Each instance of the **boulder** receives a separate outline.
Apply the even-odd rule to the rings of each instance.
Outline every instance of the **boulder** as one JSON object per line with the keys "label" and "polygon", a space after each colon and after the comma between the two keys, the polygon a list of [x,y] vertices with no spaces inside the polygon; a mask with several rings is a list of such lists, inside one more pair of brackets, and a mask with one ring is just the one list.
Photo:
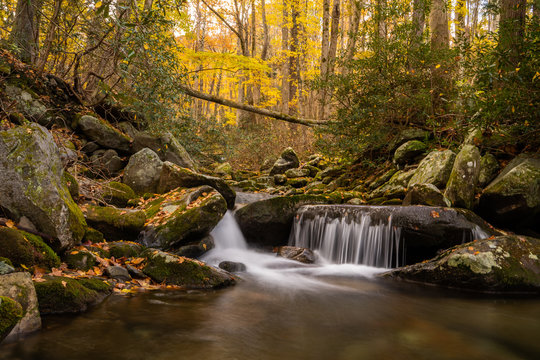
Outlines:
{"label": "boulder", "polygon": [[86,249],[76,249],[78,250],[73,250],[66,252],[63,256],[63,260],[68,266],[68,268],[77,270],[86,271],[93,268],[97,264],[97,260],[96,256],[90,251]]}
{"label": "boulder", "polygon": [[63,179],[63,170],[57,147],[50,133],[43,127],[37,124],[32,124],[0,132],[0,206],[8,211],[11,217],[17,221],[21,217],[26,215],[39,231],[48,235],[53,239],[50,245],[56,250],[62,250],[80,242],[84,234],[86,223],[80,210],[71,197],[68,189]]}
{"label": "boulder", "polygon": [[450,207],[451,205],[450,201],[446,198],[436,186],[432,184],[416,184],[409,188],[405,197],[402,203],[402,205],[406,206],[411,205],[424,205],[433,206]]}
{"label": "boulder", "polygon": [[480,153],[477,147],[470,145],[463,145],[455,160],[446,188],[445,195],[451,202],[454,207],[461,207],[469,209],[473,207],[480,168]]}
{"label": "boulder", "polygon": [[415,171],[408,184],[408,188],[416,184],[432,184],[440,189],[444,189],[449,179],[456,156],[454,152],[450,150],[446,150],[442,151],[432,151],[421,161],[418,167]]}
{"label": "boulder", "polygon": [[500,167],[496,158],[492,154],[488,153],[481,157],[480,162],[480,170],[478,180],[478,185],[483,188],[487,185],[496,177]]}
{"label": "boulder", "polygon": [[105,270],[105,274],[109,277],[115,280],[117,280],[123,282],[129,281],[132,279],[127,269],[121,266],[107,266]]}
{"label": "boulder", "polygon": [[406,194],[407,185],[409,182],[415,171],[414,169],[407,171],[398,171],[392,176],[388,182],[382,185],[371,193],[369,196],[370,199],[373,199],[381,197],[385,197],[389,198],[394,197],[402,197]]}
{"label": "boulder", "polygon": [[113,207],[105,207],[88,204],[82,207],[84,215],[88,224],[102,233],[107,240],[126,240],[136,238],[143,229],[146,221],[146,215],[144,211],[136,209],[125,209]]}
{"label": "boulder", "polygon": [[307,178],[303,177],[304,178],[296,178],[288,179],[286,184],[294,188],[300,188],[304,187],[308,184],[309,180]]}
{"label": "boulder", "polygon": [[316,257],[314,253],[309,249],[291,246],[282,246],[278,248],[277,255],[281,257],[296,261],[307,264],[311,264],[316,261]]}
{"label": "boulder", "polygon": [[221,177],[232,176],[233,170],[231,165],[227,162],[220,164],[214,168],[214,173]]}
{"label": "boulder", "polygon": [[128,241],[118,241],[112,242],[107,243],[109,250],[109,255],[118,259],[124,257],[126,258],[139,257],[140,255],[146,248],[140,244],[134,242]]}
{"label": "boulder", "polygon": [[392,141],[388,143],[388,149],[390,152],[395,150],[401,145],[406,142],[412,140],[421,140],[428,139],[430,135],[429,132],[421,129],[413,128],[408,128],[410,129],[405,129],[400,132]]}
{"label": "boulder", "polygon": [[464,139],[463,144],[466,145],[480,146],[482,144],[483,138],[483,133],[481,128],[477,127],[473,127],[468,130],[468,131]]}
{"label": "boulder", "polygon": [[189,169],[181,167],[170,162],[165,162],[159,179],[158,190],[161,194],[180,187],[188,188],[206,185],[211,187],[218,191],[225,199],[227,203],[227,207],[230,209],[234,208],[235,199],[236,195],[234,191],[223,179],[197,173]]}
{"label": "boulder", "polygon": [[54,252],[39,236],[15,229],[4,227],[0,227],[0,256],[9,259],[12,264],[17,267],[24,266],[28,268],[33,266],[37,266],[48,269],[60,266],[60,260]]}
{"label": "boulder", "polygon": [[287,177],[285,175],[281,174],[275,174],[273,180],[276,185],[282,185],[286,183],[287,181]]}
{"label": "boulder", "polygon": [[285,176],[290,179],[296,178],[305,177],[310,175],[310,170],[308,169],[302,168],[300,169],[290,169],[286,171],[285,172]]}
{"label": "boulder", "polygon": [[13,266],[12,262],[8,258],[0,257],[0,275],[10,274],[11,273],[15,272],[15,268]]}
{"label": "boulder", "polygon": [[412,140],[404,143],[397,148],[394,154],[393,160],[395,164],[402,165],[413,162],[426,151],[427,147],[425,143],[417,140]]}
{"label": "boulder", "polygon": [[99,303],[111,293],[112,287],[109,283],[95,278],[83,278],[77,279],[68,277],[54,276],[45,276],[35,283],[35,289],[39,303],[39,311],[42,315],[46,314],[75,313],[86,311],[88,307]]}
{"label": "boulder", "polygon": [[113,149],[127,153],[131,151],[131,145],[132,139],[127,135],[115,128],[105,120],[89,115],[82,115],[76,122],[77,127],[91,140],[100,145],[106,148]]}
{"label": "boulder", "polygon": [[315,177],[319,171],[321,171],[320,169],[314,166],[307,164],[305,164],[301,169],[305,171],[306,169],[307,171],[304,176]]}
{"label": "boulder", "polygon": [[4,339],[8,335],[23,316],[23,311],[22,307],[19,303],[8,297],[0,296],[0,344]]}
{"label": "boulder", "polygon": [[148,249],[143,254],[147,260],[143,272],[155,281],[159,283],[163,283],[181,286],[191,289],[209,289],[226,287],[235,284],[235,278],[225,271],[208,266],[199,261],[182,257],[154,249]]}
{"label": "boulder", "polygon": [[145,148],[148,148],[154,151],[163,162],[168,161],[182,167],[188,168],[194,170],[197,168],[195,163],[189,154],[176,138],[176,137],[169,132],[167,132],[159,136],[155,136],[144,132],[137,132],[134,138],[133,147],[134,152],[137,152]]}
{"label": "boulder", "polygon": [[52,122],[52,118],[48,111],[47,107],[40,101],[34,98],[31,93],[16,86],[9,85],[5,87],[5,93],[9,99],[15,102],[15,108],[25,117],[40,124],[45,126]]}
{"label": "boulder", "polygon": [[8,335],[8,339],[18,340],[25,335],[36,331],[41,328],[41,322],[40,313],[38,309],[38,300],[31,275],[26,272],[18,272],[0,276],[0,296],[8,297],[20,304],[22,308],[22,317]]}
{"label": "boulder", "polygon": [[237,272],[245,272],[247,269],[245,264],[239,262],[225,261],[221,261],[218,266],[222,269],[228,272],[234,273]]}
{"label": "boulder", "polygon": [[124,164],[123,160],[119,157],[117,152],[111,148],[107,150],[97,150],[90,158],[90,165],[95,173],[101,176],[106,177],[110,177],[118,175],[120,171],[124,168]]}
{"label": "boulder", "polygon": [[160,180],[163,164],[158,155],[153,151],[148,148],[145,148],[132,155],[124,171],[123,182],[133,189],[137,194],[152,193],[156,192]]}
{"label": "boulder", "polygon": [[520,229],[524,227],[528,227],[540,232],[540,222],[538,219],[540,212],[540,158],[534,155],[522,154],[510,162],[503,170],[484,190],[480,198],[479,207],[479,212],[488,219],[495,223],[515,229]]}
{"label": "boulder", "polygon": [[151,201],[144,206],[148,220],[144,229],[138,238],[138,242],[150,247],[157,247],[164,249],[187,244],[191,239],[207,235],[214,228],[224,215],[227,210],[227,205],[224,198],[214,189],[208,186],[203,186],[192,189],[178,189]]}
{"label": "boulder", "polygon": [[270,175],[281,174],[285,173],[289,169],[298,168],[300,163],[298,157],[292,148],[288,146],[281,154],[272,167],[270,171]]}
{"label": "boulder", "polygon": [[115,206],[122,207],[127,206],[129,201],[133,199],[137,198],[135,192],[126,184],[114,181],[111,181],[103,186],[102,195],[103,199],[108,203]]}
{"label": "boulder", "polygon": [[316,195],[295,195],[291,196],[276,197],[251,203],[236,211],[235,216],[243,234],[250,243],[262,246],[275,246],[286,245],[296,212],[301,206],[309,204],[322,204],[331,203],[330,199],[324,196]]}
{"label": "boulder", "polygon": [[80,192],[79,194],[80,188],[78,182],[75,177],[68,172],[69,171],[64,171],[63,178],[64,183],[68,190],[73,200],[79,198],[80,194]]}
{"label": "boulder", "polygon": [[399,268],[383,275],[404,280],[480,292],[499,293],[540,293],[540,239],[522,236],[507,235],[485,239],[459,245],[447,250],[438,256],[426,262]]}

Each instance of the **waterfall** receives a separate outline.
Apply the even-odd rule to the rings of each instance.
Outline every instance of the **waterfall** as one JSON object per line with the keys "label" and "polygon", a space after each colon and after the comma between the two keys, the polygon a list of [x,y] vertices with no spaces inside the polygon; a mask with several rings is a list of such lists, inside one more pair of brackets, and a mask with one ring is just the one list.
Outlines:
{"label": "waterfall", "polygon": [[329,217],[326,212],[308,216],[301,209],[295,218],[288,245],[312,249],[317,251],[320,256],[331,262],[339,264],[359,264],[383,268],[397,267],[404,264],[404,254],[400,228],[392,225],[392,215],[388,217],[387,222],[381,221],[374,221],[369,214],[359,214],[344,212],[341,217],[335,218]]}

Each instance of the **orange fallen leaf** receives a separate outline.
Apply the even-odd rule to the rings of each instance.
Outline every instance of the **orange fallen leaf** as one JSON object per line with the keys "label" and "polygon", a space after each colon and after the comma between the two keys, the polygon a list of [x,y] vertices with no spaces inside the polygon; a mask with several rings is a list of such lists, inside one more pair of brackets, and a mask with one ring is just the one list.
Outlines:
{"label": "orange fallen leaf", "polygon": [[474,255],[478,255],[480,252],[479,251],[475,251],[474,254]]}
{"label": "orange fallen leaf", "polygon": [[131,264],[136,265],[137,265],[143,262],[144,260],[144,258],[140,258],[141,257],[137,258],[132,258],[131,263]]}
{"label": "orange fallen leaf", "polygon": [[470,246],[468,248],[469,251],[473,251],[474,249],[474,247]]}
{"label": "orange fallen leaf", "polygon": [[431,210],[431,216],[434,218],[439,218],[440,216],[438,212],[433,210],[432,212]]}
{"label": "orange fallen leaf", "polygon": [[69,253],[72,255],[75,255],[79,253],[80,252],[76,250]]}
{"label": "orange fallen leaf", "polygon": [[7,220],[5,223],[5,225],[9,228],[15,228],[15,225],[13,221],[11,220]]}

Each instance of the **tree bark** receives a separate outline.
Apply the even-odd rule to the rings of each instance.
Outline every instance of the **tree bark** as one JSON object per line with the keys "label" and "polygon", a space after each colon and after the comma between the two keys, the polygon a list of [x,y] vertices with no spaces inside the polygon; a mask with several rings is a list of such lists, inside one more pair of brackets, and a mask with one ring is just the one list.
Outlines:
{"label": "tree bark", "polygon": [[289,32],[288,25],[289,27],[288,14],[288,6],[289,0],[283,0],[282,23],[281,41],[282,49],[282,55],[283,59],[282,68],[282,81],[281,92],[282,112],[288,115],[289,111],[289,102],[290,98],[289,93],[289,66],[288,62],[289,42]]}
{"label": "tree bark", "polygon": [[526,0],[501,0],[500,7],[499,38],[499,48],[508,55],[505,58],[506,62],[504,67],[509,68],[517,67],[521,57],[520,52],[524,33],[526,9]]}
{"label": "tree bark", "polygon": [[25,63],[34,63],[38,60],[39,40],[39,16],[43,4],[43,0],[18,0],[16,8],[15,18],[10,36],[10,40],[17,48],[18,57]]}
{"label": "tree bark", "polygon": [[39,58],[36,65],[37,71],[40,75],[42,73],[47,62],[51,47],[55,37],[56,33],[56,29],[58,24],[58,20],[63,0],[55,0],[55,4],[54,11],[49,23],[44,44],[40,52]]}
{"label": "tree bark", "polygon": [[300,15],[298,0],[291,0],[291,33],[290,31],[291,38],[289,52],[289,114],[295,116],[298,112],[298,96],[299,74],[299,26],[298,19]]}
{"label": "tree bark", "polygon": [[[449,48],[449,36],[448,17],[446,7],[446,0],[432,0],[430,15],[431,41],[431,51],[440,59]],[[449,70],[439,59],[432,64],[431,73],[432,110],[434,115],[444,110],[442,98],[448,90],[448,74],[444,72]]]}

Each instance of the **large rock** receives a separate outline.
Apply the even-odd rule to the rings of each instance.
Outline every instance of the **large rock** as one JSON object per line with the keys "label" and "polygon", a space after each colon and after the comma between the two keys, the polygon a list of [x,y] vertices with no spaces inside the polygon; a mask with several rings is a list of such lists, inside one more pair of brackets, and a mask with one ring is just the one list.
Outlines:
{"label": "large rock", "polygon": [[163,165],[163,163],[157,154],[149,148],[145,148],[132,155],[124,171],[123,182],[132,188],[137,194],[152,193],[157,192],[157,188],[159,183]]}
{"label": "large rock", "polygon": [[140,210],[116,208],[117,207],[106,207],[91,205],[85,205],[83,208],[84,215],[89,225],[102,233],[107,240],[127,240],[136,239],[139,234],[144,228],[146,220],[146,215],[144,211]]}
{"label": "large rock", "polygon": [[482,292],[519,293],[540,293],[540,239],[521,236],[500,236],[476,241],[459,245],[442,253],[429,261],[396,269],[384,275],[396,278],[411,281]]}
{"label": "large rock", "polygon": [[424,140],[430,137],[430,132],[420,129],[412,128],[402,130],[389,144],[387,148],[390,152],[395,150],[398,147],[404,143],[411,140]]}
{"label": "large rock", "polygon": [[248,242],[262,246],[273,246],[286,245],[296,211],[303,205],[314,204],[324,204],[332,202],[328,197],[316,195],[295,195],[284,197],[276,197],[251,203],[238,210],[235,214],[236,219],[245,237]]}
{"label": "large rock", "polygon": [[196,167],[195,163],[189,154],[176,138],[170,132],[157,136],[152,135],[145,132],[137,132],[134,138],[133,149],[136,153],[144,148],[148,148],[156,152],[162,161],[168,161],[180,166],[194,170]]}
{"label": "large rock", "polygon": [[450,201],[445,197],[435,185],[431,184],[416,184],[409,188],[405,197],[403,201],[402,205],[406,206],[411,205],[422,205],[435,206],[450,207],[451,205]]}
{"label": "large rock", "polygon": [[117,150],[124,152],[130,152],[132,139],[127,135],[115,128],[106,121],[100,118],[89,115],[83,115],[78,120],[76,125],[89,139],[104,147]]}
{"label": "large rock", "polygon": [[207,185],[192,189],[178,189],[149,202],[145,207],[148,220],[144,230],[140,235],[138,241],[146,246],[164,249],[184,245],[194,238],[201,237],[209,233],[221,219],[227,210],[227,205],[224,198],[215,190]]}
{"label": "large rock", "polygon": [[404,198],[402,197],[406,194],[407,185],[415,172],[415,170],[413,169],[408,171],[398,171],[391,177],[389,181],[382,185],[371,193],[369,197],[372,199],[383,197],[391,198],[398,197]]}
{"label": "large rock", "polygon": [[129,201],[136,198],[135,192],[127,184],[121,183],[115,181],[111,181],[111,182],[104,184],[101,195],[106,202],[115,206],[122,207],[126,207]]}
{"label": "large rock", "polygon": [[13,299],[21,305],[23,313],[21,319],[8,335],[8,339],[12,339],[17,340],[28,334],[41,329],[41,320],[38,308],[38,300],[32,279],[30,274],[25,272],[18,272],[0,276],[0,296],[4,296]]}
{"label": "large rock", "polygon": [[477,147],[472,145],[464,145],[456,157],[446,188],[445,195],[451,202],[453,206],[471,209],[474,203],[474,198],[480,170],[480,153]]}
{"label": "large rock", "polygon": [[164,193],[179,187],[191,188],[205,185],[209,186],[217,190],[225,199],[227,203],[227,207],[230,209],[234,208],[236,195],[233,189],[222,179],[197,173],[189,169],[181,167],[170,162],[164,162],[157,190],[160,193]]}
{"label": "large rock", "polygon": [[303,168],[301,169],[290,169],[285,172],[285,176],[290,179],[305,177],[310,175],[310,170],[308,169]]}
{"label": "large rock", "polygon": [[11,217],[17,220],[25,215],[40,231],[50,236],[53,240],[51,244],[55,250],[62,250],[80,242],[84,234],[86,223],[80,210],[71,197],[68,189],[63,179],[63,170],[57,147],[50,133],[43,127],[37,124],[32,124],[0,132],[0,206],[8,211]]}
{"label": "large rock", "polygon": [[481,214],[495,223],[510,227],[518,230],[524,226],[540,231],[540,223],[539,219],[540,209],[540,158],[537,156],[522,154],[511,161],[496,178],[484,190],[480,198],[479,209]]}
{"label": "large rock", "polygon": [[496,158],[492,154],[488,153],[481,157],[480,164],[480,169],[478,181],[478,185],[483,188],[487,185],[496,177],[500,167]]}
{"label": "large rock", "polygon": [[421,155],[425,152],[427,148],[426,144],[418,140],[412,140],[408,141],[397,148],[394,154],[393,160],[395,164],[402,165],[413,162]]}
{"label": "large rock", "polygon": [[221,288],[235,284],[235,278],[225,271],[208,266],[199,261],[182,257],[154,249],[148,249],[143,254],[147,260],[143,272],[155,281],[159,283],[163,283],[181,286],[191,289],[204,289]]}
{"label": "large rock", "polygon": [[51,248],[43,242],[41,237],[20,230],[4,227],[0,227],[0,256],[9,259],[14,266],[19,267],[24,266],[28,268],[36,265],[43,268],[49,269],[60,266],[60,260]]}
{"label": "large rock", "polygon": [[448,181],[455,160],[456,154],[450,150],[446,150],[442,151],[432,151],[422,160],[408,183],[408,187],[411,187],[416,184],[432,184],[440,189],[444,189]]}
{"label": "large rock", "polygon": [[272,167],[270,171],[270,175],[281,174],[285,173],[288,169],[298,168],[300,163],[298,157],[292,148],[288,147],[281,154]]}
{"label": "large rock", "polygon": [[16,86],[9,85],[5,87],[5,92],[9,99],[15,102],[16,109],[25,116],[25,117],[42,125],[48,125],[51,121],[51,116],[46,106],[40,101],[34,98],[31,93]]}
{"label": "large rock", "polygon": [[311,264],[316,261],[316,257],[314,253],[309,249],[291,246],[282,246],[278,248],[277,255],[281,257],[296,261],[307,264]]}
{"label": "large rock", "polygon": [[23,313],[22,307],[19,303],[8,297],[0,296],[0,344],[5,337],[9,334],[22,317]]}
{"label": "large rock", "polygon": [[94,172],[101,176],[108,177],[114,176],[118,175],[123,168],[124,164],[123,160],[119,157],[117,152],[111,148],[107,150],[101,150],[95,151],[93,155],[90,158],[90,164]]}

